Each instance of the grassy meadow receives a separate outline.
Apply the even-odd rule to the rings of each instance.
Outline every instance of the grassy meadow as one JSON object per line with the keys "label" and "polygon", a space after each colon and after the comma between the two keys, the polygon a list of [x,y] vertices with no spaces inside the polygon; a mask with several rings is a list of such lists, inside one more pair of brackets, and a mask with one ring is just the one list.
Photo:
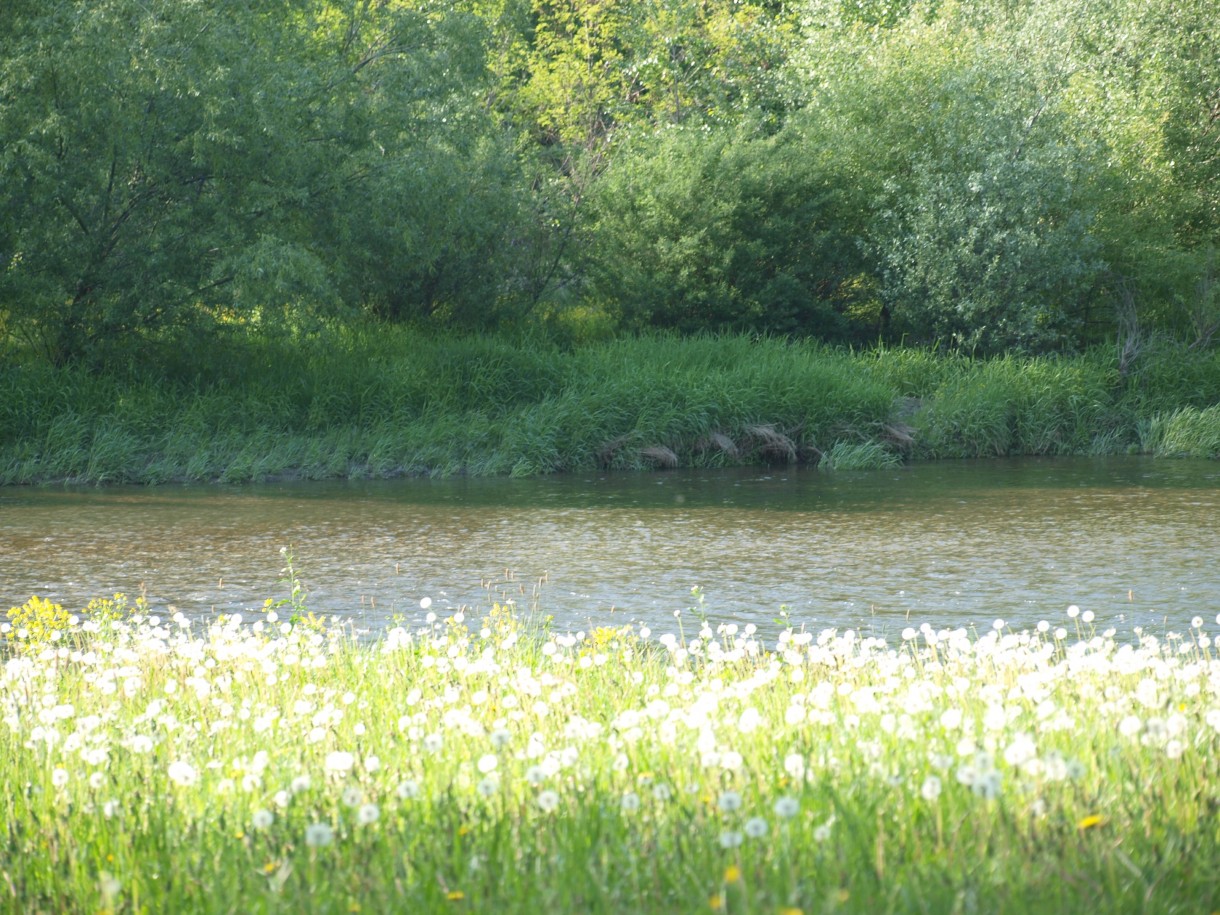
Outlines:
{"label": "grassy meadow", "polygon": [[1144,453],[1215,457],[1220,449],[1220,353],[1150,347],[1133,369],[1121,373],[1113,347],[1073,356],[980,358],[903,348],[854,351],[781,338],[648,336],[566,346],[532,336],[445,336],[402,327],[335,328],[299,338],[246,338],[214,342],[196,353],[167,353],[155,369],[114,359],[103,372],[13,361],[0,366],[0,484],[77,483],[251,482],[286,477],[311,479],[466,474],[534,474],[599,468],[634,469],[797,461],[842,469],[879,467],[910,460],[1008,455]]}
{"label": "grassy meadow", "polygon": [[1029,631],[1013,631],[1001,620],[985,633],[911,626],[893,645],[852,631],[807,632],[784,627],[770,640],[750,626],[706,625],[695,608],[676,613],[672,633],[635,626],[563,634],[508,604],[424,617],[373,636],[310,613],[295,583],[289,598],[202,624],[116,596],[73,612],[36,598],[10,611],[3,628],[0,747],[4,836],[0,843],[0,910],[26,913],[265,912],[727,913],[1211,912],[1220,906],[1220,668],[1209,620],[1194,619],[1188,631],[1118,635],[1075,607]]}

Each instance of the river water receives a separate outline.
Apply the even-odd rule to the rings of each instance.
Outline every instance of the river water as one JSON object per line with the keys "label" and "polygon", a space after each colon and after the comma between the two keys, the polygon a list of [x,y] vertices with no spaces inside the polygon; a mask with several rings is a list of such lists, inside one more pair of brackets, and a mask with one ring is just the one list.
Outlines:
{"label": "river water", "polygon": [[888,471],[826,473],[804,468],[561,475],[534,479],[465,479],[100,489],[0,488],[0,605],[6,608],[39,594],[73,608],[116,591],[145,594],[158,611],[173,606],[194,617],[261,606],[264,597],[284,597],[281,548],[290,547],[312,609],[350,617],[374,631],[396,616],[422,621],[421,598],[432,598],[434,612],[511,597],[520,609],[551,615],[562,630],[643,621],[658,631],[675,631],[674,613],[693,607],[692,586],[702,588],[707,618],[771,628],[785,606],[793,624],[891,634],[913,624],[988,628],[997,617],[1020,629],[1045,619],[1058,623],[1072,603],[1092,612],[1103,626],[1183,629],[1196,614],[1212,624],[1220,610],[1220,463],[1108,457],[1095,459],[1022,459],[921,464]]}

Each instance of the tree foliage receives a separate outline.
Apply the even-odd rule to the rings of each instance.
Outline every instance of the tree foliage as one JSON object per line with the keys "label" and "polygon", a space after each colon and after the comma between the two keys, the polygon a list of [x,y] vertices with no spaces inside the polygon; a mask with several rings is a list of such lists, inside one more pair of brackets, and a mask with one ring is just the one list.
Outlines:
{"label": "tree foliage", "polygon": [[1220,27],[1213,0],[706,0],[226,0],[9,0],[0,13],[0,337],[19,338],[55,362],[104,360],[251,326],[292,325],[362,313],[381,319],[477,328],[592,307],[625,327],[746,328],[838,338],[934,339],[976,351],[1068,349],[1127,328],[1129,337],[1154,330],[1208,342],[1220,326],[1214,271],[1220,224]]}

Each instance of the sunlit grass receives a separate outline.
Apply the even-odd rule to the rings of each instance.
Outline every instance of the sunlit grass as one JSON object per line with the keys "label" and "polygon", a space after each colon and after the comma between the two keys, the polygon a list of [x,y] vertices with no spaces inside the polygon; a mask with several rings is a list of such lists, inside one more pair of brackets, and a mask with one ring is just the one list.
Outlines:
{"label": "sunlit grass", "polygon": [[202,625],[117,598],[69,615],[48,601],[32,601],[10,613],[0,690],[4,838],[0,847],[0,909],[27,912],[969,912],[1208,912],[1219,904],[1220,665],[1203,619],[1178,634],[1098,632],[1087,609],[1018,633],[999,622],[986,634],[912,626],[893,645],[852,631],[805,632],[783,627],[768,641],[753,626],[707,625],[693,609],[676,615],[675,632],[659,635],[639,625],[560,634],[506,605],[436,619],[425,599],[416,622],[369,635],[309,614],[305,594],[295,585],[285,600]]}

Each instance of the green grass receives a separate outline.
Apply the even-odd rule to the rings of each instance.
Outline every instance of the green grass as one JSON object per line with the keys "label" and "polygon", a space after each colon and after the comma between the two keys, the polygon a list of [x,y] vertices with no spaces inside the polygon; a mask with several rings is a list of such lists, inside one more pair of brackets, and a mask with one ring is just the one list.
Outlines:
{"label": "green grass", "polygon": [[451,337],[398,328],[336,328],[311,337],[232,340],[153,371],[137,363],[115,366],[107,375],[16,362],[0,367],[0,484],[207,481],[247,482],[278,478],[384,477],[408,474],[535,474],[561,471],[820,461],[838,451],[824,466],[888,466],[896,461],[1006,455],[1113,453],[1142,448],[1162,454],[1190,449],[1162,447],[1149,431],[1180,409],[1205,410],[1220,400],[1220,356],[1166,348],[1152,351],[1130,377],[1120,378],[1112,352],[1100,350],[1073,357],[973,359],[923,350],[887,349],[857,353],[806,342],[742,336],[647,336],[561,347],[536,336]]}
{"label": "green grass", "polygon": [[783,631],[767,642],[750,627],[709,627],[685,614],[685,637],[630,627],[556,633],[499,605],[358,638],[349,624],[313,618],[298,587],[284,601],[205,625],[155,617],[121,599],[67,615],[44,601],[11,610],[0,689],[3,832],[0,836],[0,910],[28,912],[402,912],[609,913],[1208,912],[1219,906],[1220,802],[1220,662],[1200,619],[1187,632],[1134,638],[1093,630],[1087,612],[1028,632],[912,629],[893,645],[852,633]]}

